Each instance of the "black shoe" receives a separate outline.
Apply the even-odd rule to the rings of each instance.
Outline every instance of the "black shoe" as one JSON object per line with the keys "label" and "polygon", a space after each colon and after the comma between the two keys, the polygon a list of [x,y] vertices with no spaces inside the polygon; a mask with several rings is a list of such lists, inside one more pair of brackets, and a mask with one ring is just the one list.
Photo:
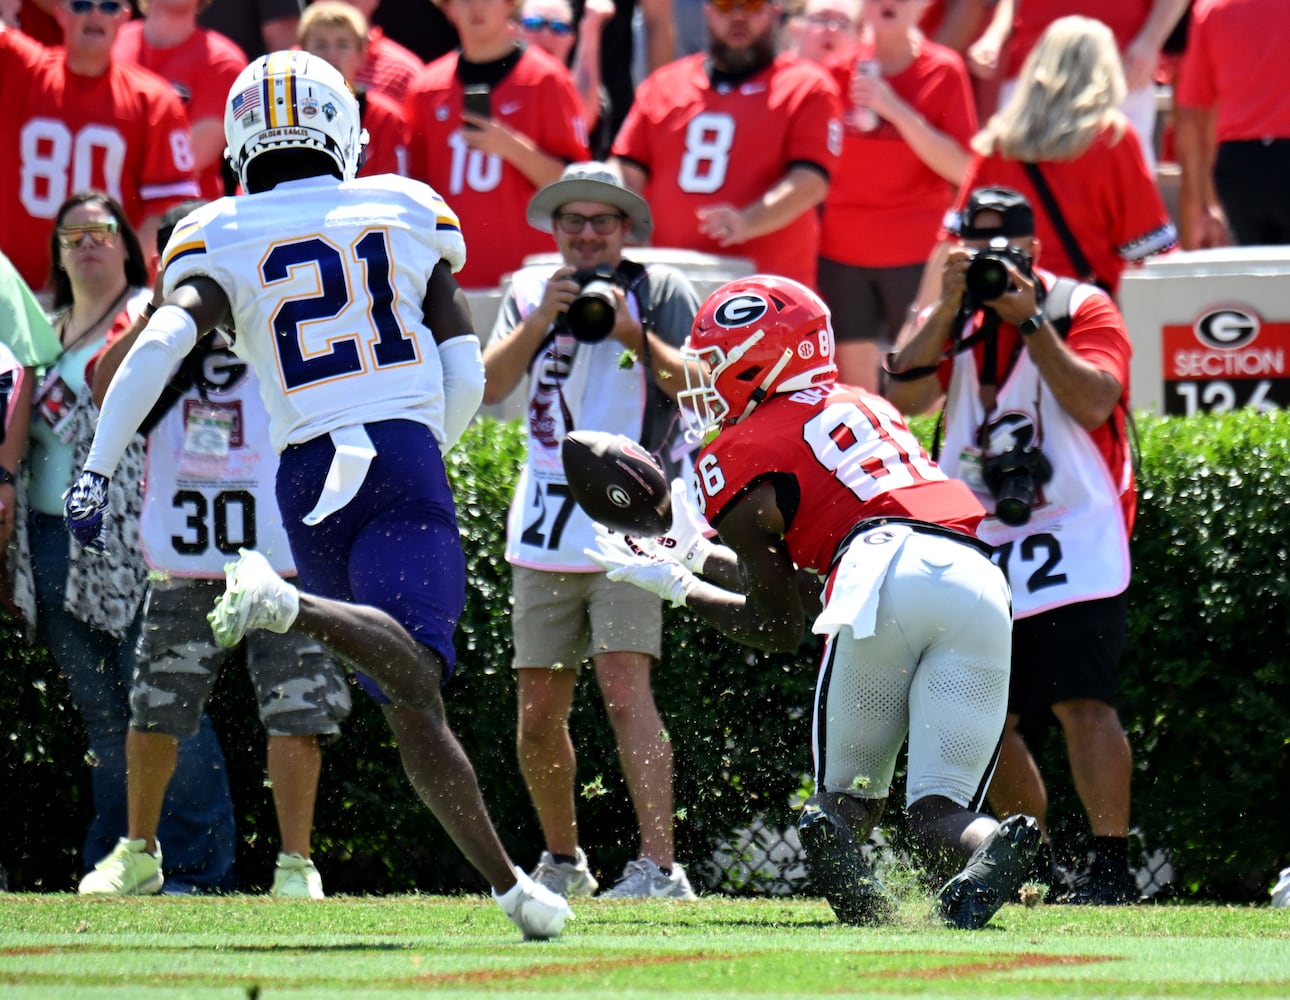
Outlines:
{"label": "black shoe", "polygon": [[949,926],[958,929],[977,929],[984,926],[1005,902],[1013,899],[1026,878],[1030,863],[1043,837],[1037,822],[1030,816],[1014,815],[1003,820],[999,827],[975,851],[962,871],[947,882],[937,897],[940,915]]}
{"label": "black shoe", "polygon": [[1142,898],[1135,876],[1126,869],[1114,871],[1089,871],[1076,878],[1068,890],[1057,898],[1056,903],[1068,905],[1125,905],[1138,902]]}
{"label": "black shoe", "polygon": [[873,872],[871,864],[865,860],[845,823],[832,814],[816,806],[808,806],[803,809],[798,826],[799,838],[806,855],[806,863],[812,884],[828,901],[839,921],[845,924],[871,926],[889,922],[895,915],[895,904]]}

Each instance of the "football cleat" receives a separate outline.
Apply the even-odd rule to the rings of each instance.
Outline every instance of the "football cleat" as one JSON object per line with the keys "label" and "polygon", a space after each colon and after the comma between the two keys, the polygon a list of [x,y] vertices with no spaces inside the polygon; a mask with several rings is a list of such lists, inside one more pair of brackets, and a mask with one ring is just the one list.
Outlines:
{"label": "football cleat", "polygon": [[207,617],[215,640],[223,648],[234,648],[251,629],[261,628],[281,634],[289,631],[299,611],[299,591],[279,576],[262,554],[252,550],[241,549],[238,561],[226,565],[226,590]]}
{"label": "football cleat", "polygon": [[895,903],[873,871],[872,866],[863,856],[848,827],[841,819],[816,805],[809,805],[803,808],[798,827],[799,839],[805,851],[807,868],[813,885],[827,900],[840,922],[849,925],[872,926],[889,922],[895,915]]}
{"label": "football cleat", "polygon": [[1007,817],[974,851],[963,870],[949,880],[938,894],[937,903],[940,916],[948,926],[958,929],[977,929],[983,927],[1004,903],[1014,899],[1025,880],[1029,866],[1043,836],[1038,825],[1032,817],[1021,815]]}

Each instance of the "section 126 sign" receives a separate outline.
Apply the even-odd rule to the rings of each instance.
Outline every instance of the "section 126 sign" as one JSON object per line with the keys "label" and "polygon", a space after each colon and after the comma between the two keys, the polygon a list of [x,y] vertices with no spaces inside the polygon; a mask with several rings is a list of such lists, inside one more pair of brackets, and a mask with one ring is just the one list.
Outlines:
{"label": "section 126 sign", "polygon": [[1165,386],[1164,413],[1171,415],[1190,415],[1200,412],[1225,412],[1244,405],[1269,410],[1290,406],[1290,321],[1266,322],[1252,308],[1242,305],[1222,305],[1210,307],[1190,325],[1163,325],[1162,330],[1162,366]]}

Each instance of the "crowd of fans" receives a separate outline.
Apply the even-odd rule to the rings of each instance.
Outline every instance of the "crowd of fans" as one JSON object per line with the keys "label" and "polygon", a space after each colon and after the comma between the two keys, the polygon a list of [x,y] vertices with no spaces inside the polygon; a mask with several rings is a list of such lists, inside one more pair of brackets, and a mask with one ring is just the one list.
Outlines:
{"label": "crowd of fans", "polygon": [[[1048,270],[1117,291],[1123,270],[1173,248],[1290,243],[1290,106],[1267,81],[1290,34],[1290,9],[1283,0],[766,0],[323,0],[136,0],[3,0],[0,4],[0,186],[0,252],[25,285],[4,284],[16,302],[39,298],[54,326],[26,308],[24,329],[0,329],[8,370],[4,399],[12,419],[43,369],[64,375],[40,382],[31,429],[17,419],[0,458],[0,541],[7,541],[21,517],[10,481],[20,459],[12,431],[30,439],[29,523],[9,561],[26,568],[30,618],[70,681],[96,757],[96,824],[86,841],[87,862],[108,853],[124,808],[123,728],[144,563],[112,569],[133,608],[89,623],[67,615],[62,597],[84,554],[62,532],[61,511],[90,390],[85,363],[145,308],[152,277],[139,246],[152,246],[162,215],[187,200],[239,192],[224,159],[226,117],[272,116],[274,110],[249,90],[230,101],[229,85],[257,55],[297,47],[331,62],[355,91],[370,140],[360,175],[397,173],[433,186],[460,217],[470,256],[457,278],[464,289],[494,289],[553,241],[525,218],[531,199],[574,162],[603,159],[652,210],[653,246],[748,258],[756,271],[793,278],[818,291],[833,313],[842,382],[879,391],[883,358],[936,299],[952,230],[944,224],[977,187],[1003,186],[1027,197]],[[1182,184],[1172,219],[1156,178],[1159,151],[1177,158]],[[1156,121],[1163,79],[1172,84],[1173,120]],[[79,690],[79,677],[110,683],[112,695]],[[553,852],[572,861],[581,851],[552,839]],[[87,658],[121,664],[104,674],[81,663]]]}

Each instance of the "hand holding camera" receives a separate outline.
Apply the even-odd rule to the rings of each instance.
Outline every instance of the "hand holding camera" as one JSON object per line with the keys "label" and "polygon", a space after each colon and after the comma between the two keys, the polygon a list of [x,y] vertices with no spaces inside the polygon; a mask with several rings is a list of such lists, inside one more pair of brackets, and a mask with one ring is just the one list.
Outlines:
{"label": "hand holding camera", "polygon": [[[620,314],[629,315],[618,307],[623,298],[624,280],[616,269],[605,266],[583,270],[561,269],[548,285],[548,293],[561,299],[563,307],[555,320],[557,327],[567,330],[581,343],[597,343],[611,335],[617,326]],[[558,278],[562,287],[553,293],[551,288]]]}

